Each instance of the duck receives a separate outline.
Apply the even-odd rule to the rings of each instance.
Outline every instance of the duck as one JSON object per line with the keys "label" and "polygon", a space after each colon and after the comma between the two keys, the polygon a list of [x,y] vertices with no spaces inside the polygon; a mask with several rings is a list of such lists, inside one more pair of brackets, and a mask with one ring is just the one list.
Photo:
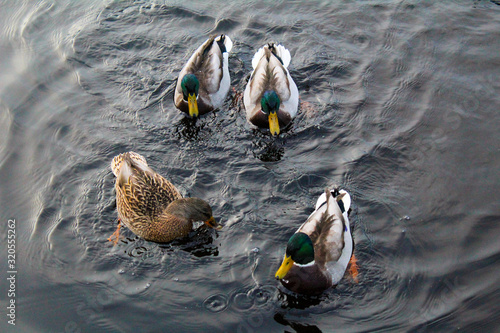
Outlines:
{"label": "duck", "polygon": [[[185,198],[174,185],[149,167],[145,158],[139,154],[131,151],[119,155],[113,158],[111,165],[112,172],[116,177],[115,187],[116,195],[116,203],[119,221],[117,231],[108,239],[116,244],[118,240],[121,222],[136,235],[148,241],[159,243],[165,243],[188,235],[193,228],[193,222],[202,221],[211,228],[220,229],[220,225],[214,219],[211,206],[205,201],[199,198]],[[112,236],[117,237],[114,241]]]}
{"label": "duck", "polygon": [[353,265],[349,270],[355,279],[357,275],[357,269],[356,260],[353,254],[353,242],[348,215],[351,203],[351,198],[348,192],[344,190],[333,189],[325,191],[317,200],[314,212],[307,219],[289,239],[283,261],[274,277],[279,280],[284,287],[293,292],[305,295],[319,295],[328,289],[338,284],[343,277],[349,264]]}
{"label": "duck", "polygon": [[174,104],[179,110],[188,114],[193,118],[207,113],[221,106],[230,88],[230,75],[228,67],[228,56],[233,44],[229,36],[223,34],[208,38],[192,55],[182,69],[179,74],[174,94]]}
{"label": "duck", "polygon": [[252,62],[253,71],[247,84],[244,93],[243,100],[248,122],[260,128],[269,128],[272,135],[279,135],[282,128],[286,128],[297,114],[299,95],[298,89],[289,72],[288,67],[291,61],[290,51],[280,44],[269,43],[258,50],[253,57]]}

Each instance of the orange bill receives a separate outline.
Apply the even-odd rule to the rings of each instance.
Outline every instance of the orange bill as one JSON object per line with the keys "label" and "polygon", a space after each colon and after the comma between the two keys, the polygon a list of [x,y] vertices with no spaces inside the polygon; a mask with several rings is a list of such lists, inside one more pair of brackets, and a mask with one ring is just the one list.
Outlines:
{"label": "orange bill", "polygon": [[217,230],[223,229],[222,228],[222,226],[216,222],[215,218],[212,216],[211,218],[206,221],[203,222],[208,226]]}

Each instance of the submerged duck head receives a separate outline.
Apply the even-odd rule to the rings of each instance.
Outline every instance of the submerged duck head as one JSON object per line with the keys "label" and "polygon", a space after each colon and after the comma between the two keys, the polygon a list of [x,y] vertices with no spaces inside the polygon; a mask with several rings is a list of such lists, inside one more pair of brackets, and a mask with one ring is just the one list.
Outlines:
{"label": "submerged duck head", "polygon": [[272,91],[265,91],[261,99],[261,106],[262,112],[268,116],[269,121],[269,125],[270,131],[272,135],[278,135],[280,132],[278,117],[277,113],[280,107],[281,102],[276,92],[271,90]]}
{"label": "submerged duck head", "polygon": [[188,102],[189,112],[190,117],[197,117],[199,114],[197,101],[199,88],[200,84],[198,78],[193,74],[186,74],[181,81],[181,86],[183,94],[183,99]]}
{"label": "submerged duck head", "polygon": [[281,265],[275,275],[276,279],[280,280],[284,278],[293,265],[295,263],[299,265],[306,265],[310,264],[314,262],[314,247],[312,242],[310,238],[307,234],[301,232],[297,232],[289,239],[286,250],[285,256]]}

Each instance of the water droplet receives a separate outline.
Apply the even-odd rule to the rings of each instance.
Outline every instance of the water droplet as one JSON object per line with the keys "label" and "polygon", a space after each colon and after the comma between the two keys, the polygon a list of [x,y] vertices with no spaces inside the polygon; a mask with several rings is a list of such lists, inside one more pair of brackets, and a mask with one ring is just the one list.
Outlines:
{"label": "water droplet", "polygon": [[211,312],[220,312],[226,309],[228,305],[228,298],[226,295],[220,294],[217,294],[210,296],[203,302],[204,308]]}
{"label": "water droplet", "polygon": [[145,289],[148,289],[151,285],[151,283],[147,283],[145,287]]}

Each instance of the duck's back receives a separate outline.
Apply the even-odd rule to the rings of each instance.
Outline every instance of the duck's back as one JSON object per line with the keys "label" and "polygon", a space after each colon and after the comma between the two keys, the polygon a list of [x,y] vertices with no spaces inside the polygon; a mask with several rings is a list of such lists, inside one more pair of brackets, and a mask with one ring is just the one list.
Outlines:
{"label": "duck's back", "polygon": [[132,215],[139,216],[144,216],[154,218],[162,213],[172,201],[182,198],[182,196],[173,184],[151,169],[147,164],[145,158],[138,154],[130,152],[117,156],[113,161],[114,171],[118,173],[116,184],[117,196],[117,203],[121,200],[122,211],[127,209]]}

